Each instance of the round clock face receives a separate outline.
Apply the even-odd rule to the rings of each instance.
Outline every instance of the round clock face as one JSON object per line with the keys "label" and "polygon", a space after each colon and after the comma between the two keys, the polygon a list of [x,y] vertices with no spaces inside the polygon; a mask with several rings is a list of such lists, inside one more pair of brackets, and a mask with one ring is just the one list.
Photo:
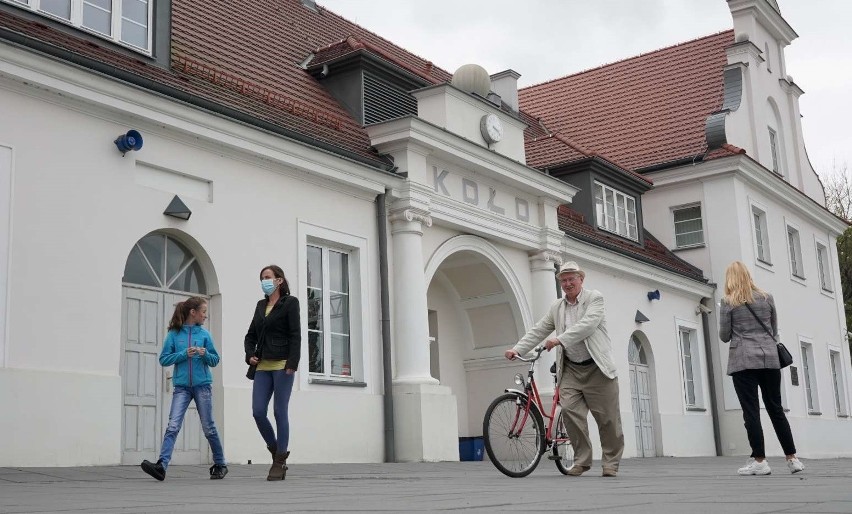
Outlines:
{"label": "round clock face", "polygon": [[499,142],[503,136],[503,127],[498,117],[494,114],[488,114],[481,117],[480,128],[483,137],[488,144]]}

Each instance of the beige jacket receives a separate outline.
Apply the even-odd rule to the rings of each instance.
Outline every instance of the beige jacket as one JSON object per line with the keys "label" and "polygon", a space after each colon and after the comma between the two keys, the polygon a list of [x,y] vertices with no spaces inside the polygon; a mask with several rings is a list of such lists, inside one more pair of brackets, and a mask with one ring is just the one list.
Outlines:
{"label": "beige jacket", "polygon": [[[603,296],[599,291],[583,289],[578,297],[578,315],[580,319],[571,327],[565,327],[565,315],[566,301],[560,298],[553,303],[544,317],[537,322],[513,348],[521,355],[526,354],[555,331],[563,346],[583,341],[597,366],[608,378],[616,378],[617,374],[612,353],[612,344],[607,332]],[[557,351],[556,356],[557,383],[561,382],[561,373],[563,365],[564,351]]]}

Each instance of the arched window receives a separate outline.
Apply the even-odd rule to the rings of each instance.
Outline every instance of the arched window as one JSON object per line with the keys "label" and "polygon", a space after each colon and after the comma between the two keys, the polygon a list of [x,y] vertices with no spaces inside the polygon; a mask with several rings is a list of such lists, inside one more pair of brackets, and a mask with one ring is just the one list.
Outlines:
{"label": "arched window", "polygon": [[635,334],[631,336],[628,352],[629,362],[633,364],[642,364],[647,365],[647,358],[642,344]]}
{"label": "arched window", "polygon": [[167,235],[155,232],[144,237],[135,244],[128,257],[122,282],[191,293],[206,294],[206,285],[200,265],[193,254],[182,244],[175,239]]}

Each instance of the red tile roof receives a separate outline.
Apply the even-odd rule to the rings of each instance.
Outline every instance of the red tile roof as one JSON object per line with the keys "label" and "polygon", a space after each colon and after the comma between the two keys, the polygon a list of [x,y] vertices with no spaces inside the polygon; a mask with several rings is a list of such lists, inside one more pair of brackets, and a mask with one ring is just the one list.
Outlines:
{"label": "red tile roof", "polygon": [[[353,154],[378,166],[385,163],[371,148],[366,132],[314,77],[300,66],[312,53],[314,65],[357,51],[365,51],[433,83],[449,82],[452,74],[319,6],[318,13],[301,5],[300,0],[245,2],[218,0],[172,0],[171,67],[165,68],[145,57],[121,50],[105,42],[96,43],[50,24],[15,15],[13,11],[0,11],[0,35],[108,74],[135,79],[131,82],[143,87],[164,86],[180,98],[198,99],[244,114],[273,127],[282,127],[322,144]],[[564,164],[578,159],[601,158],[622,169],[635,164],[632,154],[637,145],[622,138],[604,146],[577,129],[578,120],[557,120],[552,127],[536,118],[554,114],[554,110],[536,111],[555,99],[560,108],[566,96],[560,94],[570,77],[523,90],[522,101],[534,108],[518,113],[529,126],[525,131],[528,165]],[[568,206],[559,207],[560,226],[567,233],[703,281],[702,273],[671,254],[646,232],[644,247],[598,232]],[[600,125],[600,111],[578,125],[586,124],[592,134]],[[593,69],[594,80],[585,85],[585,94],[595,96],[593,88],[602,72]],[[536,88],[556,97],[536,100]],[[640,140],[642,129],[625,134]],[[620,152],[612,151],[625,142],[630,144]],[[611,96],[610,86],[604,93]]]}
{"label": "red tile roof", "polygon": [[423,78],[438,83],[450,81],[450,73],[359,26],[321,7],[314,11],[303,6],[299,0],[246,2],[219,0],[172,0],[171,69],[163,69],[145,56],[134,56],[107,43],[95,44],[68,31],[56,29],[48,22],[34,21],[15,15],[16,10],[0,11],[0,28],[81,57],[105,64],[121,72],[129,73],[207,101],[230,108],[275,126],[283,127],[328,145],[357,155],[368,162],[383,164],[384,160],[371,150],[369,138],[364,130],[318,81],[299,65],[315,51],[353,38],[363,48]]}
{"label": "red tile roof", "polygon": [[[723,69],[727,62],[725,48],[734,43],[733,30],[723,32],[519,90],[519,105],[532,118],[539,118],[550,131],[558,133],[594,153],[631,170],[637,170],[704,154],[707,148],[704,131],[707,116],[721,108],[723,97]],[[552,142],[548,151],[533,151],[533,158],[527,157],[527,164],[536,167],[548,167],[562,159],[572,157],[572,151],[565,148],[561,154]],[[739,152],[730,149],[714,156]]]}

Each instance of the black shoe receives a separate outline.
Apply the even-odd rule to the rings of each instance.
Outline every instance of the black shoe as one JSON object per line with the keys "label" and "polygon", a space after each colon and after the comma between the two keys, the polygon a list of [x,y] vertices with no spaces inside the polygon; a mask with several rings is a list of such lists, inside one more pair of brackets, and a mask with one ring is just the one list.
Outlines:
{"label": "black shoe", "polygon": [[210,479],[222,479],[228,474],[228,469],[226,465],[215,464],[210,467]]}
{"label": "black shoe", "polygon": [[162,465],[162,461],[160,458],[156,463],[152,463],[147,460],[143,460],[141,466],[142,470],[159,481],[163,481],[165,479],[166,471]]}

